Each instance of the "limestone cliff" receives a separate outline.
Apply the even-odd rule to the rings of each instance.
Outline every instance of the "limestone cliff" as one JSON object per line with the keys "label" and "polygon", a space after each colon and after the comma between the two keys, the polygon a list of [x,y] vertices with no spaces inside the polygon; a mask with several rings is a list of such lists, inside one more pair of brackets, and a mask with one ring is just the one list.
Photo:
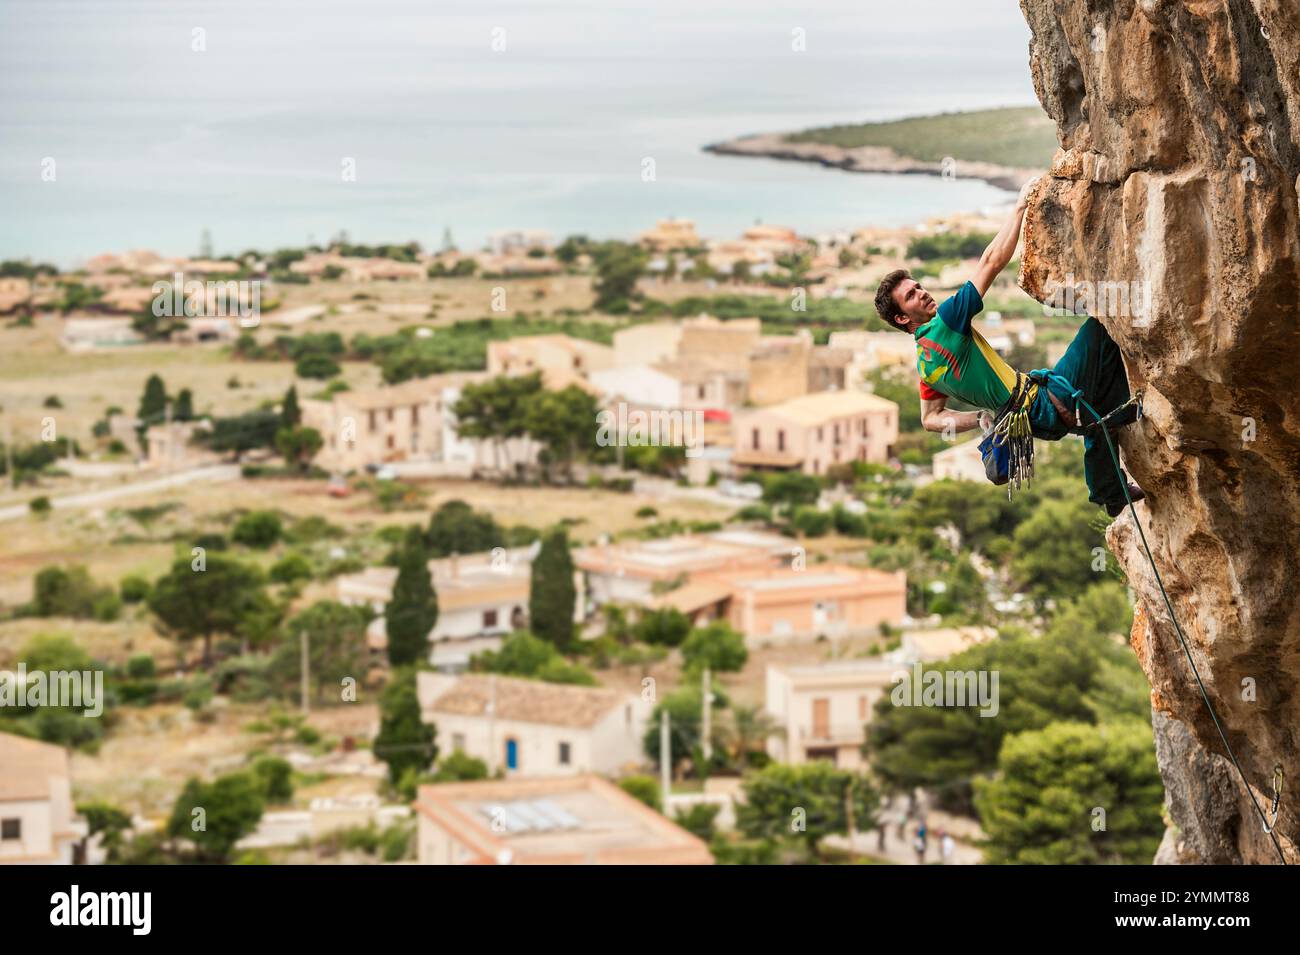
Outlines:
{"label": "limestone cliff", "polygon": [[[1032,33],[1030,64],[1039,100],[1058,126],[1061,149],[1031,202],[1020,284],[1042,302],[1073,286],[1078,302],[1100,316],[1124,353],[1131,383],[1146,392],[1146,418],[1121,437],[1126,466],[1150,497],[1137,509],[1197,666],[1260,805],[1269,807],[1275,765],[1284,768],[1286,784],[1277,831],[1290,863],[1300,862],[1300,387],[1300,211],[1300,5],[1294,0],[1020,0]],[[1132,641],[1152,686],[1160,757],[1182,856],[1197,861],[1277,862],[1202,701],[1128,514],[1114,523],[1108,537],[1140,599]]]}

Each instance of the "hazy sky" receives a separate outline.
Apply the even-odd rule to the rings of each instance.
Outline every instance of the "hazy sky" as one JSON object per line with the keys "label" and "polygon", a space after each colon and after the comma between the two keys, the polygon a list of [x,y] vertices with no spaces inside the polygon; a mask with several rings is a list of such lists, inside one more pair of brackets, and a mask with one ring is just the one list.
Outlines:
{"label": "hazy sky", "polygon": [[[718,0],[580,0],[454,3],[441,0],[0,0],[0,254],[74,260],[103,250],[139,246],[191,252],[203,227],[211,227],[219,252],[325,238],[342,228],[355,240],[435,242],[446,225],[470,243],[495,228],[526,227],[631,235],[656,215],[685,215],[721,230],[766,215],[809,229],[853,224],[866,215],[890,222],[950,201],[981,202],[990,197],[971,187],[931,196],[934,184],[908,183],[895,191],[812,168],[768,171],[762,161],[722,159],[698,152],[703,144],[743,133],[1035,101],[1027,67],[1028,30],[1013,0],[828,0],[809,4]],[[659,164],[653,191],[638,176],[645,157]],[[355,159],[357,181],[343,182],[339,169],[346,158]],[[55,182],[41,180],[47,159],[54,159]]]}

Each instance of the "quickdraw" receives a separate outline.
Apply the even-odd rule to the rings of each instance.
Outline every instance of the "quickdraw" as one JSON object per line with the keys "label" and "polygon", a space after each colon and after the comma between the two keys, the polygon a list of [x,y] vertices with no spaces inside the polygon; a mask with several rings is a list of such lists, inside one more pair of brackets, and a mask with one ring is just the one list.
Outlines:
{"label": "quickdraw", "polygon": [[1013,491],[1031,485],[1034,473],[1034,447],[1028,397],[1030,393],[1027,379],[1017,372],[1016,387],[1006,404],[998,411],[989,433],[994,447],[1007,449],[1008,455],[1007,472],[1008,477],[1007,486],[1009,500]]}
{"label": "quickdraw", "polygon": [[1266,833],[1271,835],[1277,822],[1284,785],[1284,774],[1282,765],[1278,764],[1274,766],[1273,785],[1273,795],[1269,813],[1269,819],[1262,821],[1263,828]]}

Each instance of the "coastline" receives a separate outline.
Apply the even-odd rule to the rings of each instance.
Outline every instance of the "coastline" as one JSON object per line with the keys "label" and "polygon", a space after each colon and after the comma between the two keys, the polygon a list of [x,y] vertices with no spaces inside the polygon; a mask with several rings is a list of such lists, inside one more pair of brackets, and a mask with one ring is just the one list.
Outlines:
{"label": "coastline", "polygon": [[[920,160],[898,154],[891,148],[880,146],[865,146],[850,148],[820,143],[788,142],[785,133],[760,133],[706,145],[702,151],[722,155],[760,157],[788,161],[809,162],[850,172],[948,176],[943,163]],[[1043,170],[1025,169],[991,163],[956,159],[951,174],[953,178],[980,179],[996,187],[1016,193],[1022,184]]]}

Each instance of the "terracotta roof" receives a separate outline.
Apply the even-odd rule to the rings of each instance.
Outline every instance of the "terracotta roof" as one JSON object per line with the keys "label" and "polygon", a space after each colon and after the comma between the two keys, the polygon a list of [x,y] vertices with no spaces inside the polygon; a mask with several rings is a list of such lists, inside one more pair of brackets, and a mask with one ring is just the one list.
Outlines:
{"label": "terracotta roof", "polygon": [[500,676],[469,674],[455,678],[445,690],[438,692],[447,678],[439,679],[437,674],[420,673],[419,685],[421,706],[426,712],[468,716],[485,716],[495,693],[495,714],[498,719],[581,728],[591,727],[612,710],[626,701],[624,695],[610,689],[558,684]]}
{"label": "terracotta roof", "polygon": [[682,586],[650,600],[650,606],[657,609],[671,608],[688,614],[730,598],[733,589],[729,586],[715,583],[702,582]]}
{"label": "terracotta roof", "polygon": [[69,775],[68,755],[62,747],[5,733],[0,734],[0,801],[11,801],[50,798],[50,777]]}

